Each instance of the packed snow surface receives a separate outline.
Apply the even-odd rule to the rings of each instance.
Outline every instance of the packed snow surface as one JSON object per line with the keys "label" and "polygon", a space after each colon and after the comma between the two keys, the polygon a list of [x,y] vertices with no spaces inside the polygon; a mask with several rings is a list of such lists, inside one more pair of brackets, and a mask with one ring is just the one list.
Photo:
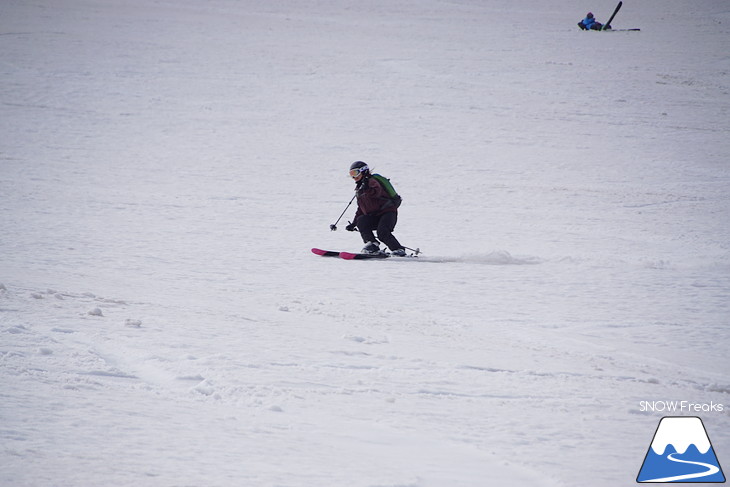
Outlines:
{"label": "packed snow surface", "polygon": [[[730,465],[730,55],[730,8],[724,1],[627,0],[612,25],[641,31],[581,32],[575,24],[591,9],[602,22],[615,8],[615,1],[379,0],[368,1],[130,0],[3,0],[0,11],[0,484],[11,486],[300,486],[305,487],[606,486],[633,485],[661,416],[701,416],[721,465]],[[311,247],[357,251],[363,243],[344,227],[355,211],[351,206],[335,233],[328,229],[353,195],[347,168],[360,159],[388,178],[403,197],[396,237],[424,253],[417,259],[354,261],[314,256]],[[670,401],[692,406],[669,412]]]}

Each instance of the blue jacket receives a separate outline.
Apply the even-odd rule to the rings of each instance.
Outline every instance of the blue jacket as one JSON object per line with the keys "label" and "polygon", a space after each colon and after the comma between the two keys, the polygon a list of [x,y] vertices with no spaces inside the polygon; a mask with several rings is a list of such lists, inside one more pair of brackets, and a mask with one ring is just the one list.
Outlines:
{"label": "blue jacket", "polygon": [[586,29],[591,29],[592,25],[596,23],[596,21],[594,17],[586,17],[586,18],[582,20],[582,22]]}

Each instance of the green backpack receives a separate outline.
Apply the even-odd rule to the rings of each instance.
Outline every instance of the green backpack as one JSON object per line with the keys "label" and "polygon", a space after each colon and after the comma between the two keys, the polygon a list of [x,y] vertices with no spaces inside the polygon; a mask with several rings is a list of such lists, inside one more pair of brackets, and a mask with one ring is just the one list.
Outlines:
{"label": "green backpack", "polygon": [[390,180],[379,174],[372,174],[372,177],[378,181],[385,190],[388,195],[390,201],[395,208],[397,208],[401,205],[402,201],[401,197],[396,191],[390,182]]}

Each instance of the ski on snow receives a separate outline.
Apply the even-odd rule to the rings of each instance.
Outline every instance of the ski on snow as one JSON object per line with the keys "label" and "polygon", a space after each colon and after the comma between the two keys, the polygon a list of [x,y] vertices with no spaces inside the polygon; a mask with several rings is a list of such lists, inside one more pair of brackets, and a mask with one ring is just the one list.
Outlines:
{"label": "ski on snow", "polygon": [[[393,257],[391,254],[383,252],[373,254],[344,252],[327,250],[316,248],[312,248],[311,250],[314,254],[326,257],[338,257],[347,260],[357,260],[380,259],[384,259]],[[406,257],[414,257],[417,255],[408,255]]]}
{"label": "ski on snow", "polygon": [[360,253],[340,252],[339,255],[342,258],[346,260],[355,260],[378,259],[383,259],[391,257],[391,254],[380,252],[373,254]]}
{"label": "ski on snow", "polygon": [[339,257],[341,252],[337,251],[332,251],[324,250],[316,248],[312,248],[312,252],[318,255],[325,257]]}
{"label": "ski on snow", "polygon": [[622,6],[622,1],[619,1],[613,13],[609,19],[603,26],[601,30],[608,30],[610,29],[610,25],[616,15]]}
{"label": "ski on snow", "polygon": [[618,12],[621,9],[623,1],[619,1],[613,13],[607,22],[603,26],[601,29],[603,31],[640,31],[640,29],[638,28],[618,29],[614,29],[611,27],[611,23]]}

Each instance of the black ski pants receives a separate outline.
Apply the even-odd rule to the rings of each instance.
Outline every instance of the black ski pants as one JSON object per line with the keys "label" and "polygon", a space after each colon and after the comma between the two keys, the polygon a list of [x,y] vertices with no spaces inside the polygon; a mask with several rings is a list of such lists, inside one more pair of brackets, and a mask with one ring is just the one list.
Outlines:
{"label": "black ski pants", "polygon": [[392,251],[404,248],[392,234],[397,222],[397,211],[389,211],[378,215],[369,214],[367,215],[361,215],[356,219],[356,224],[364,243],[375,241],[374,231],[377,231],[378,239],[388,247]]}

